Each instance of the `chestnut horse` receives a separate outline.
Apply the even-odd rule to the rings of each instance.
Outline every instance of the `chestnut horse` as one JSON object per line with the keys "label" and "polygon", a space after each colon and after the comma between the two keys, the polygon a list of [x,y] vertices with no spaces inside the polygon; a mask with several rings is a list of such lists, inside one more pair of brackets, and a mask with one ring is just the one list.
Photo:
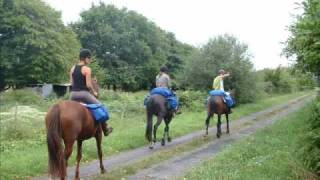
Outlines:
{"label": "chestnut horse", "polygon": [[[167,106],[167,102],[166,98],[161,95],[156,94],[152,95],[151,95],[146,105],[147,122],[145,138],[149,141],[149,148],[152,149],[156,141],[156,135],[158,127],[161,123],[163,119],[165,123],[165,127],[163,137],[161,141],[161,145],[165,145],[166,138],[168,142],[171,142],[171,138],[169,135],[169,124],[173,118],[174,110],[168,110]],[[155,124],[153,126],[153,115],[157,115],[157,120]],[[153,139],[152,136],[152,131],[153,133]]]}
{"label": "chestnut horse", "polygon": [[[62,101],[52,106],[45,118],[46,122],[47,134],[47,142],[49,158],[49,174],[53,179],[56,177],[60,177],[61,179],[65,179],[67,175],[67,163],[68,159],[72,153],[74,143],[77,141],[77,162],[75,174],[75,179],[79,179],[79,164],[82,157],[82,143],[83,141],[92,137],[95,137],[99,156],[101,173],[104,173],[105,171],[102,161],[102,152],[101,148],[102,134],[100,123],[95,122],[91,113],[86,107],[75,101],[67,100],[66,101]],[[93,79],[92,83],[94,88],[98,88],[97,81]],[[65,143],[63,148],[62,141]]]}
{"label": "chestnut horse", "polygon": [[[230,113],[228,108],[222,96],[210,96],[207,105],[207,117],[205,122],[206,126],[206,132],[205,136],[209,135],[208,134],[208,129],[210,121],[210,118],[213,117],[214,114],[217,114],[218,118],[217,125],[217,137],[220,138],[221,134],[221,115],[225,114],[226,118],[227,125],[226,128],[226,133],[229,134],[229,113]],[[233,89],[230,93],[231,97],[234,98],[234,91]]]}

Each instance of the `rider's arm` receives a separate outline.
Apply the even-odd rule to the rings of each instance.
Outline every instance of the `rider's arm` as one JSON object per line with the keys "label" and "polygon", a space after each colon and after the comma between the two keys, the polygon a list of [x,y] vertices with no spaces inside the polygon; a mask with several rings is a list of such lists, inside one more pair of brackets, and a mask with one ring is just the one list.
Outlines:
{"label": "rider's arm", "polygon": [[230,73],[227,73],[222,76],[224,78],[230,76]]}
{"label": "rider's arm", "polygon": [[167,78],[168,84],[168,88],[171,87],[172,83],[171,85],[171,80],[168,74]]}
{"label": "rider's arm", "polygon": [[70,83],[72,87],[73,85],[73,79],[72,75],[74,71],[75,66],[73,66],[70,71],[69,73]]}
{"label": "rider's arm", "polygon": [[91,69],[87,67],[84,67],[84,74],[86,78],[86,85],[93,94],[94,96],[98,96],[98,94],[94,89],[92,85],[92,81],[90,80],[92,80],[91,75]]}

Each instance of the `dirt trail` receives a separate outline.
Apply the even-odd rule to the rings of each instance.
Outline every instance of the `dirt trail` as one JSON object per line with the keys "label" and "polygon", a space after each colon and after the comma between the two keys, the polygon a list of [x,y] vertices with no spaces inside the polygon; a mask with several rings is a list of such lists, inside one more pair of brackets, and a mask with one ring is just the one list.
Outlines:
{"label": "dirt trail", "polygon": [[[189,164],[193,166],[201,162],[203,158],[210,156],[219,151],[223,146],[243,137],[251,134],[257,130],[268,125],[274,121],[298,109],[308,101],[309,101],[313,98],[306,98],[306,96],[302,96],[287,103],[275,106],[270,108],[233,121],[230,124],[231,135],[227,135],[223,134],[219,140],[215,140],[211,143],[191,152],[186,153],[186,154],[153,166],[153,167],[141,171],[133,176],[129,177],[129,179],[165,179],[177,176],[189,169]],[[172,143],[167,143],[166,146],[161,146],[159,142],[155,145],[153,150],[149,150],[148,146],[146,146],[125,152],[105,158],[103,162],[107,171],[111,171],[133,163],[145,158],[165,149],[172,148],[182,144],[185,144],[197,138],[200,138],[204,133],[204,129],[190,134],[173,139]],[[90,178],[90,176],[97,175],[100,173],[99,162],[96,160],[80,167],[80,178]],[[68,179],[73,179],[74,177],[75,167],[68,167]],[[213,136],[217,133],[215,126],[209,129],[209,135]],[[36,177],[33,179],[48,179],[47,175],[46,176]],[[225,130],[224,123],[221,127]],[[253,121],[255,125],[250,125]],[[245,129],[240,127],[245,126]],[[162,172],[159,174],[155,172]]]}

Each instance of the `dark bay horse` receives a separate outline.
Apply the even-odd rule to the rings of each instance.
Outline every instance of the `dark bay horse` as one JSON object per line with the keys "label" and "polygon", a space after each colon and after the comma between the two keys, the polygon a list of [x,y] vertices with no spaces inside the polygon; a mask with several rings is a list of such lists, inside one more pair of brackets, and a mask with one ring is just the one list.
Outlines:
{"label": "dark bay horse", "polygon": [[[52,178],[59,177],[62,179],[65,179],[67,175],[67,163],[68,159],[72,153],[74,143],[77,141],[77,162],[75,174],[75,179],[79,179],[79,164],[82,157],[82,143],[83,141],[92,137],[95,137],[99,156],[101,173],[104,173],[105,171],[102,161],[102,153],[101,146],[102,136],[102,132],[100,124],[95,122],[89,110],[78,102],[74,101],[66,100],[67,101],[62,101],[52,106],[48,112],[45,118],[46,122],[47,134],[47,140],[49,159],[49,174]],[[97,89],[97,82],[93,80],[93,87]],[[65,143],[63,148],[62,141]]]}
{"label": "dark bay horse", "polygon": [[[209,135],[208,134],[208,129],[210,121],[210,118],[213,117],[214,114],[217,114],[218,118],[217,125],[217,137],[220,138],[221,134],[221,117],[224,113],[226,117],[226,122],[227,124],[226,129],[226,133],[230,134],[228,133],[230,132],[229,127],[229,110],[222,96],[210,96],[208,101],[207,112],[207,117],[205,122],[206,126],[206,132],[205,136]],[[234,97],[234,90],[230,92],[231,97],[235,98]]]}
{"label": "dark bay horse", "polygon": [[[169,123],[170,123],[172,119],[174,114],[174,110],[169,110],[167,109],[166,100],[162,95],[154,94],[155,95],[151,95],[146,105],[147,115],[147,122],[145,138],[149,141],[149,148],[152,149],[156,141],[156,135],[158,127],[161,123],[163,119],[165,123],[165,127],[163,137],[161,141],[161,145],[165,145],[166,138],[168,142],[171,142],[171,138],[169,135]],[[157,120],[155,124],[153,126],[153,115],[157,116]],[[153,133],[153,139],[152,136],[152,131]]]}

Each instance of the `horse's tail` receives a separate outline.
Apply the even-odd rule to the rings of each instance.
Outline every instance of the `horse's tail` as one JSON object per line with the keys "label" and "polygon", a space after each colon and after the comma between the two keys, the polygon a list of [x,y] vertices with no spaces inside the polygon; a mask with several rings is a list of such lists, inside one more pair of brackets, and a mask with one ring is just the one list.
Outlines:
{"label": "horse's tail", "polygon": [[153,127],[152,116],[153,116],[152,107],[151,107],[153,103],[153,99],[151,98],[150,98],[146,105],[147,123],[145,136],[146,138],[150,143],[152,140],[152,131]]}
{"label": "horse's tail", "polygon": [[53,176],[54,177],[58,176],[59,177],[65,177],[66,173],[66,165],[63,151],[62,140],[62,136],[61,138],[62,131],[60,119],[60,109],[58,104],[55,104],[47,115],[46,117],[47,127],[47,144],[48,148],[49,164],[49,174]]}

